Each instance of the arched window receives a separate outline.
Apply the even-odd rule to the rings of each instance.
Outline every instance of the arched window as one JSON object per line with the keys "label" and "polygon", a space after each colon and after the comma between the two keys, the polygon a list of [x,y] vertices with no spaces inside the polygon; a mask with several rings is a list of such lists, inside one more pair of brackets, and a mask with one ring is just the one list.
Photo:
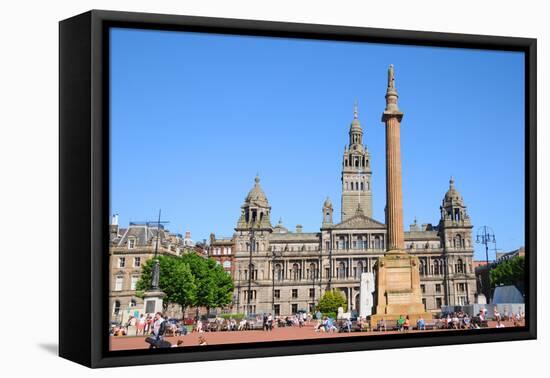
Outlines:
{"label": "arched window", "polygon": [[455,269],[456,273],[464,273],[464,269],[465,267],[463,263],[462,259],[458,259],[456,264],[455,265]]}
{"label": "arched window", "polygon": [[256,270],[254,265],[252,263],[249,267],[250,272],[247,270],[245,270],[245,279],[249,280],[249,276],[248,276],[250,273],[250,279],[253,280],[257,279],[257,270]]}
{"label": "arched window", "polygon": [[346,278],[347,274],[346,273],[346,266],[344,262],[340,262],[338,266],[337,278],[342,279]]}
{"label": "arched window", "polygon": [[276,264],[275,267],[275,279],[279,281],[283,280],[283,270],[281,264]]}
{"label": "arched window", "polygon": [[300,272],[299,265],[296,263],[295,262],[292,266],[291,272],[291,276],[293,280],[298,280],[300,277]]}
{"label": "arched window", "polygon": [[462,248],[462,239],[460,235],[456,235],[453,241],[453,244],[455,248]]}
{"label": "arched window", "polygon": [[437,258],[433,263],[433,271],[434,275],[440,275],[442,273],[440,267],[440,262]]}
{"label": "arched window", "polygon": [[355,160],[355,166],[358,167],[359,167],[359,160],[357,157]]}
{"label": "arched window", "polygon": [[360,184],[360,190],[363,191],[364,189],[364,184],[362,181]]}

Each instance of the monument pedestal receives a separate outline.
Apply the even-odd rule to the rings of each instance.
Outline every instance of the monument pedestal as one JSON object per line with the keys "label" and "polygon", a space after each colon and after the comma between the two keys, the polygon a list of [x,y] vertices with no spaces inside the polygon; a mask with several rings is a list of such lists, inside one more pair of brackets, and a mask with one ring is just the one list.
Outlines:
{"label": "monument pedestal", "polygon": [[426,311],[422,301],[420,287],[419,262],[417,257],[410,255],[403,251],[389,251],[387,254],[379,259],[377,265],[377,299],[375,315],[371,315],[371,326],[375,327],[378,321],[382,319],[389,320],[395,320],[402,316],[404,317],[409,316],[411,326],[415,326],[418,319],[421,315],[425,320],[431,319],[431,313]]}
{"label": "monument pedestal", "polygon": [[163,299],[166,295],[165,293],[159,290],[149,290],[144,293],[144,312],[147,314],[154,314],[158,312],[163,312]]}

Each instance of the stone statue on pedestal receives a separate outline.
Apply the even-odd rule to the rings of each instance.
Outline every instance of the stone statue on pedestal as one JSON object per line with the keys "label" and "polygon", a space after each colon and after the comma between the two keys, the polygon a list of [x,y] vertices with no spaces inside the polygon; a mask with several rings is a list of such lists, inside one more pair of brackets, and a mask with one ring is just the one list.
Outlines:
{"label": "stone statue on pedestal", "polygon": [[372,315],[373,299],[373,293],[375,290],[374,276],[373,273],[368,273],[366,272],[361,274],[360,289],[360,298],[359,315],[363,318]]}
{"label": "stone statue on pedestal", "polygon": [[163,298],[165,297],[165,293],[161,291],[159,287],[160,269],[160,264],[158,259],[155,259],[152,272],[151,283],[151,288],[144,293],[144,312],[148,314],[152,314],[163,311]]}
{"label": "stone statue on pedestal", "polygon": [[156,259],[153,267],[151,285],[151,290],[158,290],[159,288],[160,265],[160,264],[158,259]]}

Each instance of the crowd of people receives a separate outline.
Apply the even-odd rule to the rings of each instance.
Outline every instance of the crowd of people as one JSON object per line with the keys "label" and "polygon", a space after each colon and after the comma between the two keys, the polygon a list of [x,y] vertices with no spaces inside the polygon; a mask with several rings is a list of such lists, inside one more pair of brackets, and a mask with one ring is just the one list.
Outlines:
{"label": "crowd of people", "polygon": [[[260,330],[271,331],[275,328],[290,327],[302,327],[311,325],[314,319],[313,328],[315,332],[346,332],[370,330],[370,322],[366,319],[360,317],[354,319],[339,317],[324,316],[319,312],[314,314],[302,312],[289,316],[274,316],[270,313],[244,318],[236,318],[232,316],[208,318],[200,317],[188,324],[182,320],[167,319],[159,312],[153,315],[149,314],[142,314],[138,317],[131,316],[125,324],[115,324],[110,327],[110,336],[145,336],[151,348],[172,347],[180,347],[184,344],[181,338],[173,345],[164,340],[166,336],[184,336],[189,332],[195,332],[202,333],[206,332]],[[429,325],[421,315],[413,325],[408,315],[402,315],[396,320],[386,320],[382,317],[377,323],[375,329],[379,331],[401,331],[435,329],[476,329],[487,327],[489,319],[496,321],[496,328],[505,328],[505,321],[516,326],[524,325],[524,313],[501,314],[495,306],[492,318],[488,318],[486,309],[481,309],[476,316],[471,316],[462,311],[444,314],[439,319],[431,320]],[[199,338],[199,345],[207,345],[206,339],[202,334]]]}

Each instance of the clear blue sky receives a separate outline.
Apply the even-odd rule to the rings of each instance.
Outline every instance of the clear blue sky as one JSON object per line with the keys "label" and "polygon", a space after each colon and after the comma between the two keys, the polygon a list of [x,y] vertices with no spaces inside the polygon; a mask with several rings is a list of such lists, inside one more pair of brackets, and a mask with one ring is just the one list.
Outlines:
{"label": "clear blue sky", "polygon": [[[160,207],[171,232],[191,231],[195,240],[207,239],[211,231],[220,236],[232,235],[243,201],[257,172],[272,207],[272,224],[281,219],[289,229],[301,223],[306,231],[318,231],[322,220],[321,207],[327,195],[334,201],[336,222],[340,214],[340,176],[342,155],[353,115],[353,103],[357,99],[365,143],[372,156],[374,218],[382,221],[385,203],[384,128],[381,122],[389,63],[395,64],[400,109],[405,113],[401,130],[405,228],[417,217],[419,223],[438,223],[439,209],[451,175],[465,200],[476,232],[480,225],[490,225],[496,233],[498,248],[507,251],[524,245],[524,65],[522,53],[323,41],[195,34],[191,33],[114,29],[111,34],[111,211],[120,215],[120,223],[125,226],[130,221],[155,219]],[[481,247],[476,245],[476,258],[485,258]]]}

